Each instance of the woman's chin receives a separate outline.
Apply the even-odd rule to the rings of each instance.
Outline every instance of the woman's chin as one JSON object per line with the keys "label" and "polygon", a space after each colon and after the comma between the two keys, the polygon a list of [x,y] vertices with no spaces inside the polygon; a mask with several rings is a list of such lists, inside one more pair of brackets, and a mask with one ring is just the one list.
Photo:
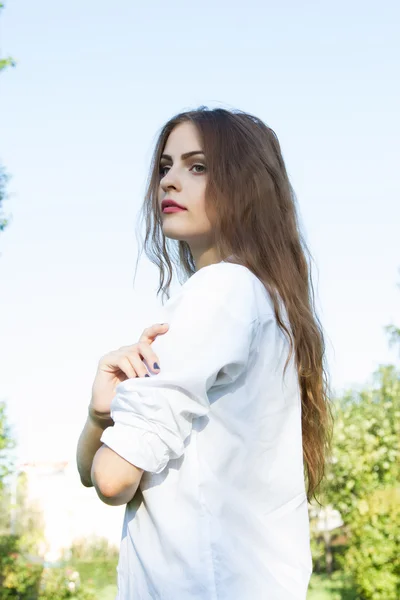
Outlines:
{"label": "woman's chin", "polygon": [[179,231],[179,228],[168,226],[163,225],[163,233],[167,238],[176,240],[183,241],[185,237],[185,232],[183,231]]}
{"label": "woman's chin", "polygon": [[[188,227],[184,224],[178,222],[178,219],[173,219],[174,215],[170,215],[165,219],[163,220],[162,227],[163,232],[166,237],[173,239],[179,240],[183,240],[188,234]],[[172,216],[172,218],[168,217]]]}

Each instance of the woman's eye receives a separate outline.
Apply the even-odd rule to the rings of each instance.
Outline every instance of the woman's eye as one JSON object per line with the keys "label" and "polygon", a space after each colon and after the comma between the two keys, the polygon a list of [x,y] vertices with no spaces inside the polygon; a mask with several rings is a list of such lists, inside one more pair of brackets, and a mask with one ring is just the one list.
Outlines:
{"label": "woman's eye", "polygon": [[[195,164],[190,169],[191,171],[195,170],[193,171],[197,174],[205,173],[206,169],[205,165],[199,164]],[[159,173],[161,178],[165,177],[171,167],[168,165],[162,165],[164,166],[160,166]]]}
{"label": "woman's eye", "polygon": [[206,169],[206,167],[204,165],[200,164],[196,164],[192,166],[192,169],[196,169],[200,168],[202,170],[198,171],[194,171],[197,173],[204,173]]}
{"label": "woman's eye", "polygon": [[166,173],[165,169],[169,169],[169,166],[167,165],[163,165],[165,166],[160,166],[159,172],[161,177],[163,177],[167,174]]}

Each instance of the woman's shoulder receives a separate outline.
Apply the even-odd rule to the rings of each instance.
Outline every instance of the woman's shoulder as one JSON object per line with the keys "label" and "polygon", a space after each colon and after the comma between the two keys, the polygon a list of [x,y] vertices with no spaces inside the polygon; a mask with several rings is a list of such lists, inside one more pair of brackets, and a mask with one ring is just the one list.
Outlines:
{"label": "woman's shoulder", "polygon": [[255,282],[261,283],[255,275],[246,267],[239,264],[226,262],[222,262],[216,263],[203,267],[196,272],[188,279],[184,285],[188,289],[195,286],[214,285],[218,288],[225,287],[230,287],[234,288],[242,285],[249,286]]}
{"label": "woman's shoulder", "polygon": [[185,283],[183,289],[189,293],[210,294],[226,304],[231,306],[235,304],[239,306],[244,303],[248,303],[252,305],[254,314],[262,315],[267,313],[272,315],[273,309],[272,301],[269,294],[264,285],[256,275],[247,267],[241,264],[222,261],[204,267],[192,275]]}

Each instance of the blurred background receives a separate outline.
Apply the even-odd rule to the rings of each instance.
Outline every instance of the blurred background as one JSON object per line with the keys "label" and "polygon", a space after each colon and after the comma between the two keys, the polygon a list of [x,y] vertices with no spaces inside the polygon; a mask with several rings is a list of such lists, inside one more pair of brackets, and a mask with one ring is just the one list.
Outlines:
{"label": "blurred background", "polygon": [[277,133],[298,202],[305,235],[313,255],[318,311],[325,330],[336,421],[332,459],[319,503],[309,505],[314,565],[308,600],[394,600],[400,597],[399,431],[400,403],[400,274],[400,144],[400,5],[396,0],[319,2],[311,0],[256,1],[163,2],[11,0],[0,4],[0,317],[0,598],[28,600],[70,598],[112,600],[116,593],[116,569],[124,508],[103,505],[92,490],[81,486],[75,464],[75,447],[84,422],[98,359],[107,351],[136,342],[143,329],[156,321],[161,299],[156,297],[159,273],[143,256],[133,285],[138,248],[135,233],[153,146],[160,128],[175,113],[200,106],[238,108],[259,116]]}

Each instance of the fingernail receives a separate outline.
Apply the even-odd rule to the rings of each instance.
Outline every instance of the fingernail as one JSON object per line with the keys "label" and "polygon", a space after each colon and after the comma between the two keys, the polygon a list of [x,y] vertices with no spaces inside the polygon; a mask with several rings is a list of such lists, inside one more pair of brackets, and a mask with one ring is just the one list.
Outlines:
{"label": "fingernail", "polygon": [[159,365],[155,362],[153,366],[155,368],[153,369],[159,370],[160,369]]}
{"label": "fingernail", "polygon": [[149,374],[145,374],[145,377],[150,377]]}

